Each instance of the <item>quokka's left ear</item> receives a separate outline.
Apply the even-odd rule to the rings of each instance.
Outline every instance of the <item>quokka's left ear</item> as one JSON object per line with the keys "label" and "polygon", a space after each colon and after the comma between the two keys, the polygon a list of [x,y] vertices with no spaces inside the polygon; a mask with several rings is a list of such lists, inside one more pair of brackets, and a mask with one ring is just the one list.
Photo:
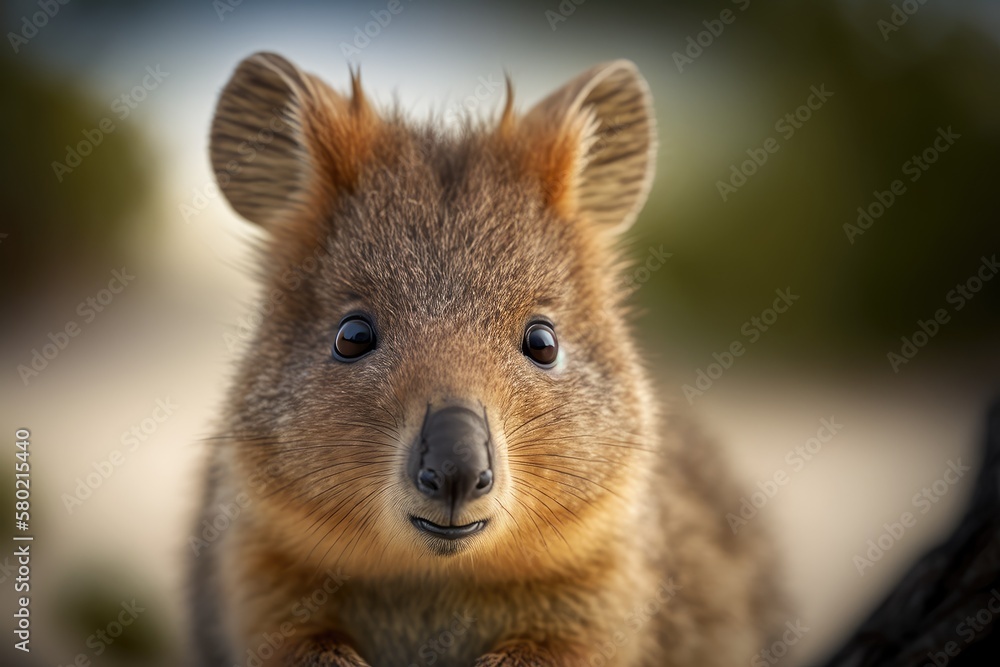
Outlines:
{"label": "quokka's left ear", "polygon": [[547,203],[566,219],[583,218],[609,231],[620,232],[630,226],[646,201],[655,170],[656,132],[651,97],[647,84],[632,61],[618,60],[599,65],[583,73],[541,101],[524,116],[522,126],[528,137],[531,167],[542,181]]}

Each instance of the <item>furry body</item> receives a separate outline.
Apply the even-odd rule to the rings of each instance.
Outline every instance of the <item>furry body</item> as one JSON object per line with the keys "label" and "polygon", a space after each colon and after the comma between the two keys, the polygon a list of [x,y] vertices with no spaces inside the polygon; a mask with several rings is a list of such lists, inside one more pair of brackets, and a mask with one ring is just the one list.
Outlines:
{"label": "furry body", "polygon": [[[496,125],[472,126],[453,136],[372,110],[355,78],[352,96],[342,96],[276,55],[259,53],[243,62],[223,93],[213,128],[212,158],[222,189],[236,210],[270,233],[261,255],[262,279],[274,312],[265,318],[230,391],[222,434],[213,448],[201,521],[239,505],[241,512],[194,560],[196,646],[204,664],[358,665],[387,666],[434,665],[729,665],[747,661],[766,644],[775,619],[768,550],[751,535],[732,535],[723,517],[735,503],[725,472],[707,445],[680,424],[661,419],[631,335],[617,276],[616,235],[634,219],[650,186],[656,144],[648,90],[632,64],[620,60],[587,71],[522,116],[509,104]],[[405,462],[431,403],[460,400],[483,410],[495,447],[493,491],[462,510],[461,522],[488,521],[482,533],[455,543],[431,539],[411,526],[412,515],[444,524],[440,509],[414,490]],[[331,359],[330,346],[339,321],[355,312],[369,319],[379,340],[373,352],[353,364]],[[554,324],[562,357],[545,371],[521,354],[524,327],[541,316]],[[241,147],[263,127],[274,134],[250,159]]]}

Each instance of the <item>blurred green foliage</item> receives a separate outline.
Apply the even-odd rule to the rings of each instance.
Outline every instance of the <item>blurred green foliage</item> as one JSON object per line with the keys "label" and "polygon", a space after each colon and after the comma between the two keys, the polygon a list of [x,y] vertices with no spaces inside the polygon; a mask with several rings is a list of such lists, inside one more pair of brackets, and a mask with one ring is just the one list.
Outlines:
{"label": "blurred green foliage", "polygon": [[[644,285],[638,297],[646,312],[647,336],[708,355],[739,337],[740,324],[770,305],[775,288],[789,287],[802,298],[773,331],[780,355],[818,350],[841,355],[865,348],[881,356],[942,306],[952,313],[934,346],[953,348],[971,341],[996,342],[1000,320],[1000,279],[990,282],[958,313],[945,294],[974,275],[983,257],[1000,253],[1000,206],[996,193],[1000,147],[1000,49],[995,38],[965,20],[940,16],[927,4],[924,25],[914,18],[884,39],[876,21],[890,17],[891,3],[754,2],[743,14],[734,4],[681,2],[656,9],[675,30],[695,35],[724,8],[733,8],[737,19],[682,73],[673,65],[672,54],[685,48],[684,38],[670,38],[658,48],[670,75],[651,82],[657,100],[661,141],[660,171],[653,194],[637,228],[640,238],[631,253],[641,261],[647,245],[661,245],[675,255]],[[770,136],[779,140],[780,148],[724,203],[716,185]],[[774,122],[806,102],[810,87],[824,85],[835,94],[790,139],[775,131]],[[856,223],[859,206],[868,207],[897,178],[907,189],[863,234],[849,241],[843,225]],[[932,145],[939,128],[951,128],[962,137],[913,183],[902,164]],[[707,119],[725,139],[719,142],[701,132]],[[720,105],[719,87],[734,104]]]}
{"label": "blurred green foliage", "polygon": [[[143,137],[136,128],[120,122],[107,103],[103,103],[71,81],[59,79],[24,56],[15,59],[8,54],[0,57],[0,84],[5,92],[5,103],[0,106],[0,143],[6,152],[0,166],[0,206],[4,212],[0,233],[8,235],[0,241],[0,284],[5,292],[3,302],[12,305],[38,288],[79,269],[116,263],[133,214],[138,214],[147,197],[156,170]],[[101,139],[70,173],[61,173],[61,182],[51,163],[67,163],[67,148],[88,140],[84,132]],[[97,134],[101,119],[110,119],[115,125],[114,132]]]}
{"label": "blurred green foliage", "polygon": [[78,652],[93,656],[92,661],[100,665],[126,664],[151,666],[170,663],[170,639],[165,632],[165,619],[160,597],[152,594],[147,587],[138,582],[145,582],[147,577],[135,577],[119,569],[111,569],[106,566],[80,566],[63,586],[58,613],[63,636],[79,638]]}

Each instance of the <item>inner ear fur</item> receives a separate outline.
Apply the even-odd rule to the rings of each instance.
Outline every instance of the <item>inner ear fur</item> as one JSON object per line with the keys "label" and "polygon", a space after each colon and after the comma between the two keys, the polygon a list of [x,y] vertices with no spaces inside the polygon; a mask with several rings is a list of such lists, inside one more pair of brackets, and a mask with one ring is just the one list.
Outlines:
{"label": "inner ear fur", "polygon": [[632,224],[647,199],[655,170],[656,136],[651,96],[647,84],[632,61],[618,60],[598,65],[581,74],[541,101],[526,114],[520,124],[526,142],[528,166],[541,181],[547,204],[566,219],[582,218],[616,234]]}

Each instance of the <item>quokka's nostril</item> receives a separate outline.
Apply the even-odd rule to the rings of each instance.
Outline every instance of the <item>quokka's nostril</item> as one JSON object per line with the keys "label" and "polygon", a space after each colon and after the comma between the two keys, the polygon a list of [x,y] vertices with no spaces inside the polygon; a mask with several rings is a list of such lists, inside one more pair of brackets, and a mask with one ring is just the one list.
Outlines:
{"label": "quokka's nostril", "polygon": [[441,481],[440,476],[435,470],[427,468],[422,468],[418,474],[418,488],[426,493],[435,493],[441,489]]}
{"label": "quokka's nostril", "polygon": [[486,469],[480,473],[477,484],[475,488],[480,491],[487,490],[491,487],[493,480],[493,474],[491,469]]}

